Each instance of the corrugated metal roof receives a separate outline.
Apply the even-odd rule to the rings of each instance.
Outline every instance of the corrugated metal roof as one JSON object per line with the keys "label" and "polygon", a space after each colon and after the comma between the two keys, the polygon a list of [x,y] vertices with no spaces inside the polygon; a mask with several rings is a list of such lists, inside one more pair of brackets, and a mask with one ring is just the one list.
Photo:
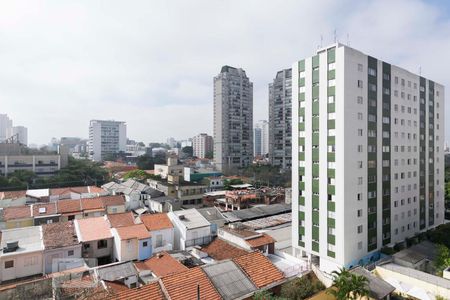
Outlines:
{"label": "corrugated metal roof", "polygon": [[122,263],[100,267],[97,268],[97,273],[100,279],[108,281],[114,281],[122,278],[129,277],[135,275],[137,275],[137,272],[132,262],[125,262],[127,263]]}
{"label": "corrugated metal roof", "polygon": [[291,212],[291,208],[290,204],[271,204],[273,205],[268,205],[253,207],[248,209],[244,209],[228,212],[222,213],[230,222],[239,221],[243,221],[275,215],[283,213]]}
{"label": "corrugated metal roof", "polygon": [[213,284],[220,294],[225,300],[238,298],[256,291],[256,287],[240,268],[232,261],[223,261],[218,263],[204,266],[203,269]]}

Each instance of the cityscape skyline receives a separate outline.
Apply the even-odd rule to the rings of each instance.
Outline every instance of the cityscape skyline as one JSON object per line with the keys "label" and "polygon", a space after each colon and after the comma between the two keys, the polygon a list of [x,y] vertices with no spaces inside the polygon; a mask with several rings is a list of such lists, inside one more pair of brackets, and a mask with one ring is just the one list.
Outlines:
{"label": "cityscape skyline", "polygon": [[[450,48],[450,43],[441,38],[450,32],[447,10],[438,5],[439,1],[354,2],[345,0],[343,4],[324,1],[314,4],[302,4],[287,2],[282,7],[269,3],[255,11],[253,2],[241,4],[242,10],[236,15],[232,4],[222,4],[203,2],[198,6],[181,3],[159,4],[139,4],[140,11],[115,3],[105,7],[80,3],[51,6],[27,5],[27,12],[23,11],[20,3],[2,3],[0,33],[8,43],[2,47],[1,64],[2,113],[6,113],[18,123],[34,129],[29,138],[31,144],[45,144],[53,137],[76,136],[87,138],[89,119],[124,119],[128,125],[130,138],[147,142],[165,140],[166,136],[190,137],[201,132],[212,134],[213,122],[212,118],[213,104],[212,78],[221,66],[230,65],[245,69],[254,84],[254,120],[267,119],[268,103],[267,85],[278,70],[290,67],[293,62],[315,51],[320,44],[326,45],[334,40],[334,29],[338,40],[346,44],[348,32],[351,46],[417,73],[421,66],[423,76],[432,78],[448,86],[450,81],[446,77],[446,66],[449,62],[440,60]],[[169,41],[184,32],[185,47],[181,50],[173,50]],[[185,127],[169,122],[163,126],[159,126],[165,119],[184,119]],[[205,26],[227,18],[233,26]],[[261,47],[267,40],[270,32],[284,33],[276,36],[270,35],[270,47]],[[203,18],[190,18],[201,5]],[[234,39],[240,41],[239,51],[234,51],[235,45],[229,42]],[[123,26],[115,26],[120,15]],[[113,38],[118,36],[127,36],[126,41]],[[379,17],[387,13],[388,23]],[[286,22],[274,22],[282,16]],[[176,10],[171,9],[172,5],[183,8]],[[28,36],[21,36],[20,32],[28,32]],[[242,28],[246,28],[240,34],[235,33]],[[68,18],[55,17],[70,14]],[[390,12],[383,11],[387,4]],[[65,43],[60,42],[63,33]],[[68,49],[66,45],[77,45]]]}

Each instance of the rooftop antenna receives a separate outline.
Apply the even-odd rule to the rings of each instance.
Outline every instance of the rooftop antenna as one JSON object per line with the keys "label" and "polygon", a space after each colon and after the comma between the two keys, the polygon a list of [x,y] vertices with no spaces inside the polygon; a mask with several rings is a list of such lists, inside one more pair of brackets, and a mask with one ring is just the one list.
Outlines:
{"label": "rooftop antenna", "polygon": [[419,76],[421,76],[422,70],[421,66],[419,66]]}
{"label": "rooftop antenna", "polygon": [[322,49],[323,45],[323,35],[320,35],[320,46]]}
{"label": "rooftop antenna", "polygon": [[337,33],[335,28],[334,30],[334,43],[338,42],[337,41]]}
{"label": "rooftop antenna", "polygon": [[347,46],[350,46],[350,42],[349,35],[347,32]]}

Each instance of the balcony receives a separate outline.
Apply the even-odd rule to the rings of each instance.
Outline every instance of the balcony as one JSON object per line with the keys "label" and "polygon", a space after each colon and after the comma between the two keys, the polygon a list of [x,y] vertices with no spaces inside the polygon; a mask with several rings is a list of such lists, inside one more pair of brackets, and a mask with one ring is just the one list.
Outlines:
{"label": "balcony", "polygon": [[198,245],[204,245],[210,243],[212,240],[212,236],[206,236],[198,238],[185,241],[185,247],[192,247]]}

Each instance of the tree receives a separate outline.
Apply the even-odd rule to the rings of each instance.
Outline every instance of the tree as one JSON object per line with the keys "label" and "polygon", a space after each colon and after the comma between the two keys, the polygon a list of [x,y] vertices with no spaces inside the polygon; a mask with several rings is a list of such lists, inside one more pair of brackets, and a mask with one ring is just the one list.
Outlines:
{"label": "tree", "polygon": [[232,190],[231,185],[243,184],[243,182],[242,180],[238,178],[233,178],[235,179],[225,179],[224,182],[224,189],[227,190]]}
{"label": "tree", "polygon": [[333,296],[338,300],[344,300],[348,299],[353,300],[359,299],[364,297],[368,298],[369,293],[368,286],[368,279],[363,276],[352,273],[345,268],[343,268],[338,271],[333,271],[334,278],[333,283],[334,287],[327,291],[327,293]]}
{"label": "tree", "polygon": [[325,287],[312,273],[308,273],[300,278],[296,278],[288,283],[282,285],[281,296],[288,299],[297,300],[301,300],[306,299],[319,292],[320,291],[325,289]]}
{"label": "tree", "polygon": [[136,163],[138,168],[142,170],[150,170],[154,169],[154,164],[153,157],[147,154],[141,156],[139,156]]}
{"label": "tree", "polygon": [[182,148],[181,151],[181,152],[185,154],[186,157],[192,157],[193,155],[193,147],[191,146],[186,146]]}
{"label": "tree", "polygon": [[144,181],[147,179],[151,178],[151,175],[147,173],[143,170],[139,170],[139,169],[137,170],[133,170],[126,173],[123,177],[125,180],[130,179],[134,179],[140,181]]}
{"label": "tree", "polygon": [[436,269],[437,274],[440,275],[442,274],[443,270],[450,266],[450,250],[444,245],[440,244],[438,245],[437,246],[437,255],[434,262],[434,266]]}
{"label": "tree", "polygon": [[267,290],[258,290],[254,295],[252,299],[255,300],[288,300],[286,299],[281,297],[275,296],[270,292]]}

